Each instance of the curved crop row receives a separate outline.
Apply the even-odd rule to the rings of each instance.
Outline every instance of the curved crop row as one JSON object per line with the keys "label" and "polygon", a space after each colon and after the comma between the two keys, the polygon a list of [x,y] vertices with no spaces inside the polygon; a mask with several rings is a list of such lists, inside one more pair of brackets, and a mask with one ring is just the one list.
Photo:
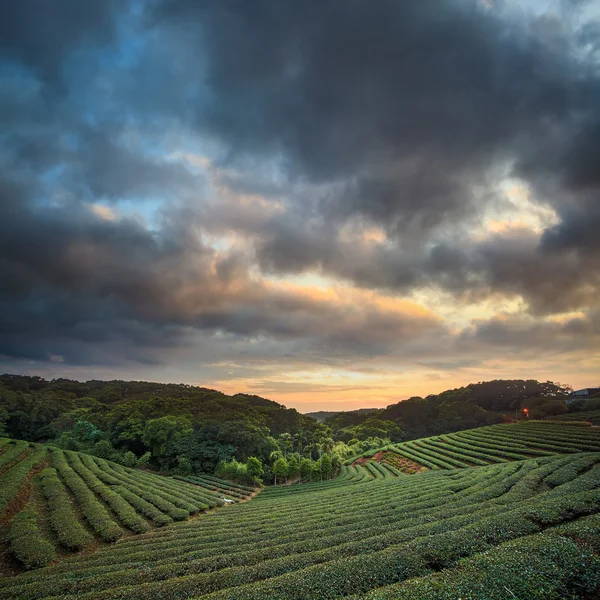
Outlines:
{"label": "curved crop row", "polygon": [[[487,598],[493,599],[512,598],[525,598],[533,600],[561,600],[565,597],[565,590],[578,590],[581,595],[569,597],[592,598],[600,591],[600,573],[598,557],[586,546],[578,542],[578,538],[570,539],[569,534],[576,532],[580,525],[577,521],[570,528],[536,534],[502,544],[499,548],[459,561],[454,568],[377,589],[360,596],[350,596],[349,600],[445,600],[460,598],[477,598],[483,589]],[[581,520],[593,519],[596,527],[600,525],[595,515]]]}
{"label": "curved crop row", "polygon": [[469,466],[462,460],[458,460],[449,456],[442,456],[442,453],[434,448],[427,448],[420,440],[417,442],[407,442],[410,448],[415,449],[426,456],[431,460],[438,461],[440,465],[448,465],[450,466],[445,468],[465,468]]}
{"label": "curved crop row", "polygon": [[[205,491],[196,486],[191,486],[176,479],[171,477],[160,477],[156,475],[132,469],[126,474],[135,481],[170,494],[175,498],[187,502],[190,513],[198,512],[198,510],[205,510],[207,502],[212,506],[220,504],[218,502],[215,504],[213,498],[213,494],[209,494]],[[194,501],[198,501],[196,505]]]}
{"label": "curved crop row", "polygon": [[7,444],[7,448],[5,450],[0,456],[0,468],[1,468],[15,460],[27,450],[29,446],[29,442],[20,441],[12,442],[12,441]]}
{"label": "curved crop row", "polygon": [[0,486],[0,512],[4,511],[11,501],[17,494],[21,488],[31,469],[43,461],[46,455],[46,450],[42,447],[37,447],[34,452],[12,466],[2,475],[2,486]]}
{"label": "curved crop row", "polygon": [[46,565],[54,559],[56,554],[53,545],[43,535],[38,526],[35,512],[28,510],[24,510],[17,514],[12,520],[10,524],[7,539],[10,550],[15,557],[28,569],[38,568]]}
{"label": "curved crop row", "polygon": [[[337,485],[306,484],[312,491],[302,492],[303,486],[288,486],[299,490],[272,496],[267,489],[261,502],[244,503],[193,521],[187,521],[152,533],[131,538],[86,557],[79,557],[0,583],[0,598],[36,599],[46,597],[103,599],[192,598],[281,599],[334,598],[355,594],[369,594],[402,580],[409,584],[444,568],[450,575],[464,557],[469,561],[503,551],[505,542],[527,540],[522,536],[549,535],[554,528],[600,512],[600,466],[590,454],[555,456],[463,469],[429,471],[417,477],[382,477],[352,484],[341,478]],[[545,480],[553,475],[564,482],[552,488]]]}
{"label": "curved crop row", "polygon": [[471,465],[482,466],[487,466],[490,462],[480,458],[472,453],[460,448],[457,448],[450,444],[439,441],[440,438],[427,438],[420,441],[421,446],[427,448],[434,450],[443,458],[446,456],[463,461],[468,461]]}
{"label": "curved crop row", "polygon": [[91,470],[84,465],[77,453],[71,452],[66,452],[67,457],[72,467],[84,481],[88,487],[108,505],[116,515],[122,524],[131,530],[137,533],[142,533],[149,530],[148,524],[140,517],[132,506],[121,496],[102,482]]}
{"label": "curved crop row", "polygon": [[79,550],[92,541],[92,537],[80,523],[72,506],[71,500],[63,484],[58,477],[56,469],[52,468],[46,468],[40,474],[41,487],[43,494],[47,501],[47,505],[51,526],[61,545],[70,550]]}
{"label": "curved crop row", "polygon": [[74,495],[80,507],[85,518],[96,534],[98,534],[104,541],[109,542],[115,541],[121,537],[123,532],[119,526],[113,520],[111,516],[105,507],[96,497],[93,491],[92,492],[81,477],[67,464],[65,456],[63,452],[59,450],[53,450],[51,454],[52,463]]}

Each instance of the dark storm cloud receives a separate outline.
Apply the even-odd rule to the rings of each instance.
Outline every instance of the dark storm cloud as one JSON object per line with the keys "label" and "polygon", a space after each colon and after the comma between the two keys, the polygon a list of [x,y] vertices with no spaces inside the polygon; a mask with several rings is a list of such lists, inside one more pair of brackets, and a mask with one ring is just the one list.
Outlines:
{"label": "dark storm cloud", "polygon": [[108,220],[97,215],[86,203],[73,202],[61,207],[36,206],[30,199],[36,191],[20,181],[4,181],[0,187],[0,277],[3,283],[0,295],[0,355],[21,359],[39,360],[53,356],[74,364],[114,364],[125,358],[146,363],[159,362],[160,351],[189,343],[191,330],[222,331],[241,339],[260,336],[293,342],[298,339],[311,340],[323,349],[344,346],[364,355],[382,351],[401,340],[410,340],[428,332],[444,331],[443,325],[431,315],[385,309],[359,298],[352,302],[325,300],[290,289],[270,286],[253,281],[248,273],[249,265],[244,257],[234,252],[221,256],[204,244],[192,221],[179,214],[165,219],[157,233],[130,219]]}
{"label": "dark storm cloud", "polygon": [[536,133],[547,121],[564,118],[578,99],[579,64],[526,30],[486,12],[470,1],[409,3],[388,1],[374,3],[325,1],[293,2],[195,2],[175,0],[166,3],[160,18],[175,19],[177,31],[203,24],[198,36],[206,66],[206,78],[210,91],[197,114],[197,124],[225,141],[233,156],[261,152],[267,157],[280,154],[292,177],[306,177],[311,181],[342,182],[342,192],[327,200],[324,210],[339,218],[360,212],[392,228],[428,228],[448,219],[462,218],[477,203],[471,187],[484,182],[495,161],[510,158],[519,139]]}
{"label": "dark storm cloud", "polygon": [[[508,8],[502,13],[486,11],[474,2],[273,2],[194,2],[175,0],[161,4],[160,16],[177,32],[186,31],[201,50],[208,91],[200,100],[194,124],[226,144],[228,164],[241,165],[248,155],[260,155],[285,167],[289,181],[332,186],[326,194],[316,190],[288,214],[258,231],[257,254],[263,268],[284,274],[315,269],[365,285],[407,290],[418,284],[437,284],[466,297],[498,292],[523,295],[535,311],[568,310],[590,301],[589,288],[596,286],[600,191],[600,76],[596,67],[599,25],[587,21],[580,29],[568,30],[563,16],[550,14],[519,23]],[[455,227],[465,236],[487,206],[500,201],[496,184],[508,173],[526,179],[539,201],[554,207],[560,220],[537,242],[527,233],[475,243],[458,240],[438,241],[428,232]],[[336,234],[341,224],[358,216],[385,227],[395,247],[361,249],[344,243]],[[563,10],[577,11],[578,6],[566,3]]]}
{"label": "dark storm cloud", "polygon": [[[362,286],[408,293],[422,287],[441,287],[466,303],[494,294],[523,297],[534,315],[597,305],[600,265],[598,261],[600,77],[596,66],[598,27],[588,23],[576,32],[566,32],[558,18],[517,23],[509,12],[487,11],[471,0],[411,2],[237,0],[59,1],[22,0],[11,4],[0,23],[1,81],[0,206],[0,354],[28,359],[59,355],[69,362],[106,363],[125,356],[144,362],[160,361],[160,351],[188,343],[191,330],[220,331],[244,340],[259,336],[286,341],[303,340],[316,357],[343,349],[360,355],[381,354],[421,336],[448,335],[445,326],[431,316],[379,308],[363,296],[352,302],[325,300],[274,287],[255,277],[257,271],[294,274],[316,270]],[[502,201],[495,186],[507,173],[525,178],[541,201],[555,208],[560,220],[539,238],[523,231],[474,240],[467,234],[486,209]],[[281,200],[281,213],[263,219],[235,208],[219,215],[206,209],[207,180],[165,155],[182,130],[214,151],[213,166],[225,170],[221,182],[232,192],[259,194]],[[206,242],[206,234],[231,229],[248,237],[254,247],[217,252]],[[385,242],[366,243],[345,237],[344,226],[361,230],[377,225],[388,233]],[[151,222],[119,216],[119,203],[157,204]],[[116,215],[98,213],[98,202],[110,202]]]}
{"label": "dark storm cloud", "polygon": [[491,348],[505,348],[516,354],[551,350],[556,356],[576,351],[584,353],[595,350],[600,342],[600,314],[596,312],[585,317],[577,316],[564,321],[537,321],[521,316],[498,317],[485,321],[478,321],[461,333],[457,341],[457,349],[473,351],[480,351]]}
{"label": "dark storm cloud", "polygon": [[11,59],[37,72],[45,82],[52,85],[57,84],[63,75],[61,71],[70,55],[88,45],[98,45],[110,43],[114,39],[116,24],[116,9],[127,10],[128,2],[117,3],[112,0],[54,0],[50,2],[43,0],[23,0],[4,4],[0,21],[0,50],[6,58]]}

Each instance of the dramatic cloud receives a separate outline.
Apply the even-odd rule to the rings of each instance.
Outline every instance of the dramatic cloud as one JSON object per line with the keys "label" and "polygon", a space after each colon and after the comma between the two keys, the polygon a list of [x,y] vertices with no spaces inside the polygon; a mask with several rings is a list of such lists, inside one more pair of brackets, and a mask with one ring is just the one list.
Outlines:
{"label": "dramatic cloud", "polygon": [[[600,286],[600,3],[479,2],[472,0],[395,1],[155,0],[43,2],[24,0],[8,8],[0,26],[0,278],[0,361],[5,369],[84,374],[107,368],[126,376],[183,379],[246,388],[302,403],[304,394],[362,392],[379,403],[393,399],[393,389],[426,392],[427,381],[447,384],[451,369],[459,381],[522,373],[547,377],[557,351],[570,357],[574,384],[598,367]],[[524,364],[517,367],[505,355],[520,356]]]}

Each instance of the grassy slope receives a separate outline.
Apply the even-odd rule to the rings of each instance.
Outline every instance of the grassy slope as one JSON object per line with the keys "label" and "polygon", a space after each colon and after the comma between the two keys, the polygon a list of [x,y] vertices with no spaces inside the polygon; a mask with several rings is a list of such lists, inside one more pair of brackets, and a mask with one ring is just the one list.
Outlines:
{"label": "grassy slope", "polygon": [[[440,468],[410,476],[398,475],[383,465],[346,466],[336,481],[267,489],[251,502],[123,540],[112,546],[105,545],[92,555],[82,555],[0,582],[0,598],[141,598],[282,599],[339,598],[488,598],[593,598],[600,592],[600,452],[572,450],[573,444],[594,442],[577,426],[561,426],[563,443],[553,433],[557,453],[522,460],[510,459],[470,468]],[[542,435],[531,425],[514,432],[513,441],[531,451],[552,431],[546,429]],[[483,428],[477,440],[486,451],[508,444],[494,428]]]}

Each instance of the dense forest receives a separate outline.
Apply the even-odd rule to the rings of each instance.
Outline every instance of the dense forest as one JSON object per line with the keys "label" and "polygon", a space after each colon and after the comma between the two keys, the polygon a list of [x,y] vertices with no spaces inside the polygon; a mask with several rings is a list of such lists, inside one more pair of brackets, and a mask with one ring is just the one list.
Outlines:
{"label": "dense forest", "polygon": [[254,395],[238,394],[230,396],[215,390],[183,384],[165,384],[135,381],[78,381],[3,374],[0,378],[0,433],[13,438],[48,442],[63,449],[82,451],[130,466],[140,466],[186,475],[202,472],[214,473],[232,480],[269,483],[329,478],[347,458],[387,444],[510,420],[526,406],[532,419],[555,416],[574,410],[593,410],[592,401],[567,406],[564,402],[570,388],[550,382],[541,383],[533,380],[501,380],[475,384],[422,398],[414,397],[380,409],[333,413],[322,422],[272,401]]}

